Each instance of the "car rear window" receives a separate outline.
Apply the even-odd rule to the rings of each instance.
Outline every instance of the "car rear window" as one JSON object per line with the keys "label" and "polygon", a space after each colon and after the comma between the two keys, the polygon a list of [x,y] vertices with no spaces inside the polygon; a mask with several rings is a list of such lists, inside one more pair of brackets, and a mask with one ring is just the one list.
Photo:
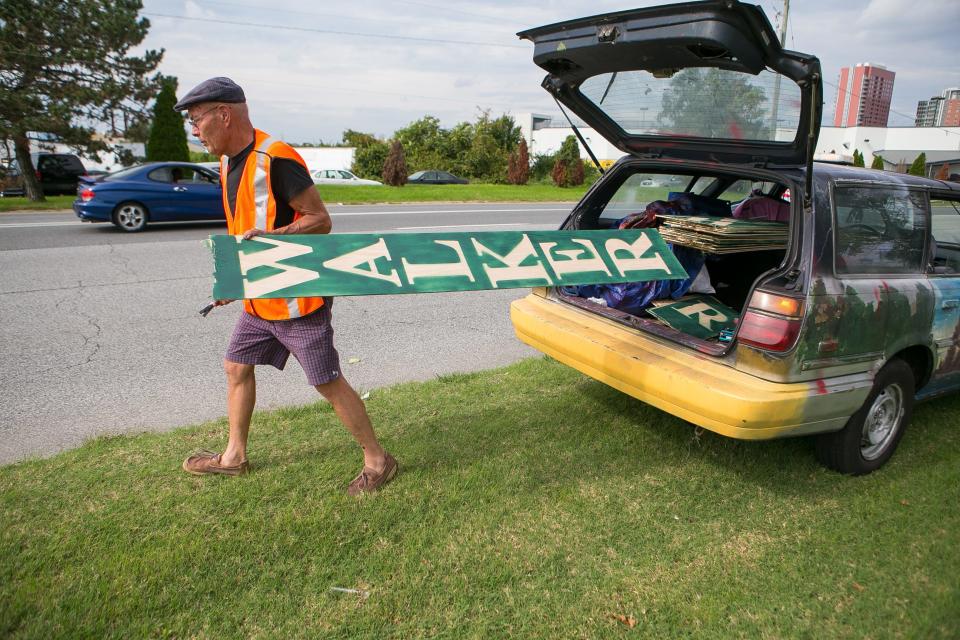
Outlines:
{"label": "car rear window", "polygon": [[688,68],[671,74],[667,72],[655,74],[642,70],[622,71],[591,76],[580,85],[580,92],[629,134],[690,136],[702,138],[792,143],[798,131],[801,111],[801,91],[794,82],[770,71],[763,71],[756,76],[741,72],[714,68]]}
{"label": "car rear window", "polygon": [[598,228],[608,228],[616,222],[630,214],[644,211],[649,203],[658,200],[668,200],[670,192],[683,191],[684,187],[692,181],[692,176],[685,175],[636,173],[629,176],[620,186],[604,207],[598,219]]}
{"label": "car rear window", "polygon": [[51,154],[49,155],[41,155],[38,160],[38,169],[45,171],[57,171],[75,173],[81,174],[85,172],[85,168],[80,160],[77,156],[69,154]]}

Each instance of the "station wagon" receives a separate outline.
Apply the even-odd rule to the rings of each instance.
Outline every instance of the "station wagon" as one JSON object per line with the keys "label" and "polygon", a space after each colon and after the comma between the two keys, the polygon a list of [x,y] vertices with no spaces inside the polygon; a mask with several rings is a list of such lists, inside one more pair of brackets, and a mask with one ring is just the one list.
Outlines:
{"label": "station wagon", "polygon": [[[756,6],[726,0],[667,5],[595,16],[527,30],[517,35],[535,43],[534,62],[548,72],[542,85],[559,103],[626,154],[593,185],[563,223],[562,230],[608,229],[632,220],[656,220],[665,239],[688,258],[688,281],[669,286],[623,285],[619,290],[577,287],[537,289],[511,305],[511,319],[520,340],[591,377],[694,424],[729,437],[754,440],[813,435],[818,459],[829,468],[852,475],[871,472],[888,461],[905,431],[914,402],[954,391],[960,386],[960,184],[812,161],[823,109],[821,65],[815,56],[784,50],[764,13]],[[722,234],[724,225],[749,230],[733,239]],[[691,222],[708,233],[689,233]],[[776,240],[764,241],[757,228]],[[665,308],[682,321],[671,322]]]}

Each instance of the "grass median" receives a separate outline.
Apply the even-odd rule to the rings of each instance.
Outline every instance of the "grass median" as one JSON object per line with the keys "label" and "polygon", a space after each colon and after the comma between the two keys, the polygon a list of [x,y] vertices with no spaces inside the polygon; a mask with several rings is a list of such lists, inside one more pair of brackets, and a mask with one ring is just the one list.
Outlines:
{"label": "grass median", "polygon": [[61,195],[57,196],[47,196],[44,202],[34,202],[25,197],[6,197],[0,198],[0,212],[4,212],[21,211],[26,212],[40,210],[71,210],[73,201],[77,198],[73,195]]}
{"label": "grass median", "polygon": [[402,474],[381,493],[352,500],[342,492],[359,464],[357,450],[326,404],[255,414],[251,440],[252,473],[242,478],[198,478],[184,474],[178,465],[192,449],[221,447],[226,425],[221,421],[163,434],[103,438],[50,459],[25,462],[0,469],[0,636],[16,638],[81,637],[235,637],[422,638],[713,637],[952,638],[960,626],[960,432],[955,427],[960,397],[919,405],[899,451],[887,468],[863,478],[848,478],[822,469],[813,460],[809,440],[745,443],[706,433],[547,359],[533,359],[502,369],[373,391],[367,406],[386,446],[399,457]]}
{"label": "grass median", "polygon": [[410,184],[402,187],[380,186],[360,186],[318,185],[318,189],[325,202],[337,204],[365,204],[419,202],[533,202],[578,201],[586,192],[588,185],[577,187],[562,188],[549,184],[508,185],[502,184],[432,185],[422,185]]}
{"label": "grass median", "polygon": [[[562,188],[549,184],[512,185],[490,184],[470,184],[466,185],[406,185],[402,187],[321,185],[317,187],[324,201],[330,204],[360,204],[438,202],[577,202],[584,194],[589,186]],[[0,198],[0,212],[43,210],[71,210],[75,196],[48,196],[45,202],[33,202],[24,197]]]}

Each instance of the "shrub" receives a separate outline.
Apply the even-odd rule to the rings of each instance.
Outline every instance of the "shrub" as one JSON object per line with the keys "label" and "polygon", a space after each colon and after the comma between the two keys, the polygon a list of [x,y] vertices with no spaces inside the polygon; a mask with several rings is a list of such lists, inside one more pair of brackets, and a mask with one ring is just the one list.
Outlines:
{"label": "shrub", "polygon": [[553,165],[551,176],[554,184],[559,187],[563,187],[567,185],[567,164],[565,160],[557,159]]}
{"label": "shrub", "polygon": [[351,171],[362,178],[377,179],[381,177],[387,157],[389,153],[389,146],[383,141],[375,140],[363,146],[357,146],[355,149],[353,162],[351,166]]}
{"label": "shrub", "polygon": [[584,180],[584,167],[580,155],[580,150],[575,136],[569,135],[563,142],[559,150],[554,155],[554,165],[551,173],[554,184],[562,187],[580,185]]}
{"label": "shrub", "polygon": [[551,178],[556,158],[553,154],[536,154],[531,165],[531,179],[536,182],[544,182]]}

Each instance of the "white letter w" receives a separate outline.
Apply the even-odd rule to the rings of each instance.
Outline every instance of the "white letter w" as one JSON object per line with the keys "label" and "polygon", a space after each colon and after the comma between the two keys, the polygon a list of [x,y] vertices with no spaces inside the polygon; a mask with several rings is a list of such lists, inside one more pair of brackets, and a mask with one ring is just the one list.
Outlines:
{"label": "white letter w", "polygon": [[[311,253],[312,247],[261,237],[253,237],[252,241],[273,245],[274,248],[249,254],[239,251],[240,268],[243,279],[245,298],[257,298],[278,290],[301,284],[320,277],[318,272],[281,263],[281,261]],[[281,272],[252,282],[247,279],[247,273],[255,267],[267,266],[280,270]],[[238,236],[238,242],[242,239]]]}

